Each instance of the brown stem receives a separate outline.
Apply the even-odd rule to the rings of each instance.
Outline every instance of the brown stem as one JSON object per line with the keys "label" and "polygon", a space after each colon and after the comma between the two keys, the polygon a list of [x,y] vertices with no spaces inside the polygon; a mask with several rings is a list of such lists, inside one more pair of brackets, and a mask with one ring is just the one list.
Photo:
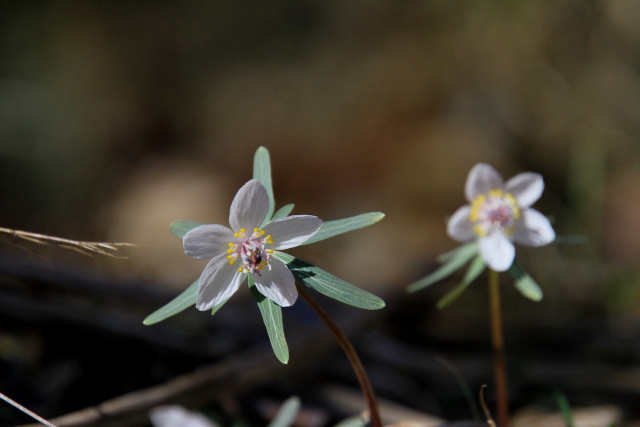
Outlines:
{"label": "brown stem", "polygon": [[352,344],[335,322],[331,318],[328,314],[306,290],[303,286],[297,284],[298,292],[330,330],[333,334],[346,355],[359,382],[363,394],[369,409],[370,423],[372,427],[383,427],[378,408],[375,395],[367,374]]}
{"label": "brown stem", "polygon": [[505,352],[502,325],[500,292],[498,274],[495,270],[489,270],[489,288],[490,304],[492,341],[494,356],[494,370],[497,405],[497,421],[499,426],[504,427],[508,426],[509,420],[507,382],[505,364]]}

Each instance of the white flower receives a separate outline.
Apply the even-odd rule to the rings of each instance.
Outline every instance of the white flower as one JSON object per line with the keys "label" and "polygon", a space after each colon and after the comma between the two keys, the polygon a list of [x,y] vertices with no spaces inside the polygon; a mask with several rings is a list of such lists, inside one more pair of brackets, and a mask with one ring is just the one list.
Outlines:
{"label": "white flower", "polygon": [[514,242],[525,246],[538,247],[552,242],[555,238],[555,233],[548,219],[530,206],[540,198],[544,188],[544,183],[541,175],[529,172],[521,173],[511,178],[505,183],[499,173],[490,165],[479,163],[473,167],[468,176],[465,187],[465,195],[470,204],[459,208],[450,219],[447,225],[447,232],[453,239],[462,242],[478,239],[480,253],[486,264],[495,271],[505,271],[512,265],[515,255]]}
{"label": "white flower", "polygon": [[197,294],[196,307],[200,310],[208,310],[225,301],[235,293],[248,274],[252,275],[256,288],[266,297],[283,307],[290,306],[296,301],[298,295],[293,275],[283,262],[272,256],[273,251],[295,247],[303,243],[316,233],[322,224],[321,220],[314,216],[302,215],[290,216],[272,222],[259,229],[269,210],[269,198],[266,190],[259,181],[254,179],[246,183],[237,193],[231,205],[229,219],[231,229],[221,225],[203,225],[195,228],[186,233],[183,238],[183,245],[186,254],[197,259],[211,259],[201,275]]}

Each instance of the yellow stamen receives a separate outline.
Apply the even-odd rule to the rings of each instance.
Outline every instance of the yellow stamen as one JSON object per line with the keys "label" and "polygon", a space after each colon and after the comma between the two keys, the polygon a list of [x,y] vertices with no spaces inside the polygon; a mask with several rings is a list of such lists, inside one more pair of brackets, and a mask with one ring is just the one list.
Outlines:
{"label": "yellow stamen", "polygon": [[474,227],[474,229],[475,233],[481,237],[482,237],[486,236],[487,232],[486,231],[483,227],[478,224],[477,223]]}
{"label": "yellow stamen", "polygon": [[514,219],[519,219],[521,215],[519,207],[517,203],[517,199],[510,193],[505,193],[504,196],[504,200],[511,206],[512,210],[512,214]]}
{"label": "yellow stamen", "polygon": [[478,220],[479,210],[481,206],[485,203],[486,199],[486,198],[483,194],[479,194],[476,198],[472,203],[471,210],[469,217],[469,218],[471,222],[475,222]]}
{"label": "yellow stamen", "polygon": [[494,198],[498,198],[502,197],[504,193],[503,190],[495,189],[494,190],[490,190],[488,194],[489,194],[489,196]]}
{"label": "yellow stamen", "polygon": [[274,250],[270,249],[267,249],[264,251],[270,254],[274,253]]}

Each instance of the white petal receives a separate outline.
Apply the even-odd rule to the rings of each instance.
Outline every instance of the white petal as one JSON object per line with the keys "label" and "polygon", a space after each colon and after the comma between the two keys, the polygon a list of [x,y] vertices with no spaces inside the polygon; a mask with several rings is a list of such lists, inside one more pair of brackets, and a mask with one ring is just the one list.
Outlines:
{"label": "white petal", "polygon": [[233,231],[228,228],[221,225],[213,224],[215,225],[203,225],[195,228],[186,233],[183,238],[183,245],[185,253],[190,256],[199,259],[210,259],[216,257],[225,253],[228,248],[228,243],[236,239],[233,235]]}
{"label": "white petal", "polygon": [[505,191],[509,192],[517,199],[518,205],[522,208],[527,208],[537,201],[541,196],[544,189],[544,182],[542,177],[540,174],[529,172],[523,172],[511,178],[506,182]]}
{"label": "white petal", "polygon": [[506,271],[511,265],[515,257],[515,248],[512,242],[501,232],[494,232],[479,239],[479,249],[483,259],[488,266],[495,271]]}
{"label": "white petal", "polygon": [[457,241],[462,242],[468,241],[478,236],[473,229],[473,225],[469,218],[471,207],[470,205],[465,205],[460,208],[452,215],[447,224],[447,232],[451,238]]}
{"label": "white petal", "polygon": [[162,405],[152,408],[149,412],[149,417],[151,422],[154,427],[174,427],[178,426],[183,427],[214,427],[218,424],[215,424],[207,417],[199,412],[191,411],[179,405]]}
{"label": "white petal", "polygon": [[266,190],[259,181],[254,179],[249,181],[240,188],[233,201],[230,208],[229,224],[234,231],[244,228],[251,230],[261,226],[268,212],[269,206],[269,198]]}
{"label": "white petal", "polygon": [[489,190],[503,189],[504,183],[501,176],[491,165],[480,163],[474,166],[469,173],[465,186],[465,196],[469,202],[473,202],[479,194],[487,194]]}
{"label": "white petal", "polygon": [[295,280],[293,275],[282,261],[272,258],[271,263],[271,271],[265,270],[261,271],[262,276],[253,275],[254,282],[260,293],[282,307],[287,307],[293,305],[298,297],[298,293],[295,284]]}
{"label": "white petal", "polygon": [[271,236],[274,243],[270,248],[280,250],[286,249],[298,246],[305,242],[319,230],[322,224],[322,220],[314,216],[306,215],[293,215],[267,224],[264,228],[265,233]]}
{"label": "white petal", "polygon": [[200,278],[196,304],[196,308],[203,311],[211,309],[215,306],[231,297],[237,290],[240,284],[244,278],[244,274],[239,272],[237,268],[229,264],[225,254],[211,260],[205,268]]}
{"label": "white petal", "polygon": [[530,208],[522,211],[522,217],[516,224],[516,228],[512,236],[514,241],[525,246],[539,247],[551,243],[555,238],[555,233],[549,221],[545,216],[535,209]]}

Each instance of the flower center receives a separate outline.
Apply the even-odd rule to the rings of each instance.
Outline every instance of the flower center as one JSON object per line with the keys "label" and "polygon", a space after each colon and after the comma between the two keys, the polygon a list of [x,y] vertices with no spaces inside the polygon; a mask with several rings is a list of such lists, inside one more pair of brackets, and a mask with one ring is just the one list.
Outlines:
{"label": "flower center", "polygon": [[249,236],[244,228],[233,234],[238,240],[228,243],[227,258],[232,266],[239,257],[242,264],[238,269],[239,272],[255,274],[261,275],[260,271],[266,267],[271,270],[270,262],[273,251],[265,248],[265,244],[274,244],[270,235],[265,236],[265,231],[255,228],[252,234]]}
{"label": "flower center", "polygon": [[500,231],[509,235],[515,230],[515,223],[520,217],[520,210],[517,204],[516,198],[510,193],[499,190],[490,190],[487,195],[481,194],[476,197],[471,206],[471,212],[469,218],[474,225],[474,231],[480,236],[484,236],[495,231]]}

